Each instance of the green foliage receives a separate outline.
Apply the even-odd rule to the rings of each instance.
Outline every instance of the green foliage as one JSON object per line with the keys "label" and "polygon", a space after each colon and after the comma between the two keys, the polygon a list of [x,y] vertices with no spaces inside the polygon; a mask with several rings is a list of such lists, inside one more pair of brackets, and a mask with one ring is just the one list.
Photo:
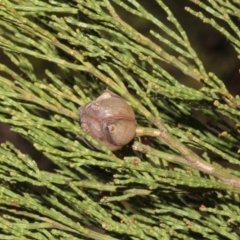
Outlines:
{"label": "green foliage", "polygon": [[[142,6],[138,0],[73,0],[65,1],[23,0],[0,0],[0,47],[3,51],[0,64],[0,122],[10,125],[12,131],[21,135],[55,165],[47,170],[38,169],[38,160],[23,153],[9,142],[1,144],[0,191],[0,239],[47,239],[51,240],[64,239],[209,239],[239,239],[239,197],[240,187],[239,160],[239,110],[240,98],[230,94],[222,81],[215,73],[207,71],[194,49],[184,29],[165,1],[154,0],[161,12],[167,16],[167,23],[157,18]],[[136,113],[138,129],[133,143],[116,152],[111,152],[82,131],[79,125],[78,107],[94,99],[107,87],[128,100]],[[236,23],[240,13],[239,0],[208,0],[204,1],[188,0],[185,14],[191,14],[219,31],[232,44],[236,54],[240,54],[240,30]],[[124,20],[123,14],[150,22],[155,30],[149,29],[150,35],[142,34]],[[89,149],[77,137],[82,136],[102,150],[100,151]],[[178,81],[176,71],[194,83],[192,88]],[[3,58],[8,58],[12,63],[4,63]]]}

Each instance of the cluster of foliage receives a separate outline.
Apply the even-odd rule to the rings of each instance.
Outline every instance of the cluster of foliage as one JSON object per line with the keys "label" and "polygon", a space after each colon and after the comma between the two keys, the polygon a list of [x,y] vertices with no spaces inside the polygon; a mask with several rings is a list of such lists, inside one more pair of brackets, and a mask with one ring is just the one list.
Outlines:
{"label": "cluster of foliage", "polygon": [[[49,160],[54,165],[49,169],[40,169],[37,164],[39,160],[24,153],[9,142],[4,142],[0,148],[0,210],[0,239],[34,239],[38,240],[77,239],[212,239],[239,239],[240,218],[239,211],[240,173],[236,170],[240,164],[239,133],[240,97],[231,95],[220,78],[215,73],[207,71],[190,42],[186,32],[168,6],[168,1],[157,0],[153,1],[167,18],[168,24],[161,21],[142,6],[139,0],[59,0],[0,0],[0,44],[1,52],[0,75],[0,122],[10,125],[12,131],[21,135]],[[87,135],[79,126],[78,107],[94,99],[107,87],[125,98],[136,112],[137,128],[136,137],[133,142],[119,151],[112,152]],[[239,0],[189,0],[185,12],[210,25],[222,34],[234,48],[236,58],[240,51],[240,30],[237,23],[240,12]],[[123,19],[121,11],[138,18],[145,19],[155,27],[149,31],[149,37],[142,34]],[[180,83],[174,73],[176,70],[189,79],[198,83],[198,87],[193,88]],[[101,150],[95,150],[87,148],[76,136],[82,136]],[[3,62],[4,57],[11,61],[10,65]]]}

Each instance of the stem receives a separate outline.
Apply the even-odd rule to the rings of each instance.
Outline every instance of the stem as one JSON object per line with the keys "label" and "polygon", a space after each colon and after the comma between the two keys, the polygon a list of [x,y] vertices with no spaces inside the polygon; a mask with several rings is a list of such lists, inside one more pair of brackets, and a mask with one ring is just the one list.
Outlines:
{"label": "stem", "polygon": [[[179,152],[182,156],[177,156],[177,161],[186,164],[191,167],[200,171],[208,174],[217,178],[226,184],[231,185],[235,187],[240,188],[240,179],[230,174],[225,170],[219,168],[203,161],[199,156],[189,149],[184,145],[176,138],[171,135],[161,124],[159,127],[164,130],[161,131],[157,129],[147,128],[138,128],[136,131],[136,136],[149,136],[158,137],[162,139],[168,146],[173,148]],[[135,142],[132,149],[148,154],[160,157],[166,159],[164,160],[169,160],[171,154],[163,153],[148,146],[137,142]]]}

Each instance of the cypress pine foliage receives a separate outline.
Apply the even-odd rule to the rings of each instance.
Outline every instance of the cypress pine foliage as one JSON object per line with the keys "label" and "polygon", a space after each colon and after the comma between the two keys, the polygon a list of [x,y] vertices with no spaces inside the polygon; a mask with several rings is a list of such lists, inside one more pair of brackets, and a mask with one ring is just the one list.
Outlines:
{"label": "cypress pine foliage", "polygon": [[[0,239],[18,240],[23,239],[49,240],[68,239],[95,239],[99,240],[114,239],[239,239],[240,216],[240,174],[238,170],[240,163],[239,96],[231,94],[220,77],[203,63],[176,14],[170,6],[171,1],[153,0],[160,14],[154,14],[145,6],[146,2],[138,0],[58,0],[0,0],[0,46],[2,50],[0,64],[0,122],[11,126],[11,131],[20,135],[51,162],[51,168],[43,169],[38,166],[39,156],[25,153],[11,142],[2,143],[0,149],[0,212]],[[78,108],[94,99],[107,88],[125,98],[135,111],[137,124],[136,136],[132,142],[118,151],[112,152],[87,135],[80,127]],[[234,61],[240,56],[240,32],[239,25],[240,5],[238,0],[188,0],[184,12],[191,19],[195,18],[216,29],[234,48]],[[134,21],[148,22],[151,26],[146,33],[136,30]],[[100,150],[89,149],[78,137],[83,136]],[[131,15],[131,21],[126,20]]]}

